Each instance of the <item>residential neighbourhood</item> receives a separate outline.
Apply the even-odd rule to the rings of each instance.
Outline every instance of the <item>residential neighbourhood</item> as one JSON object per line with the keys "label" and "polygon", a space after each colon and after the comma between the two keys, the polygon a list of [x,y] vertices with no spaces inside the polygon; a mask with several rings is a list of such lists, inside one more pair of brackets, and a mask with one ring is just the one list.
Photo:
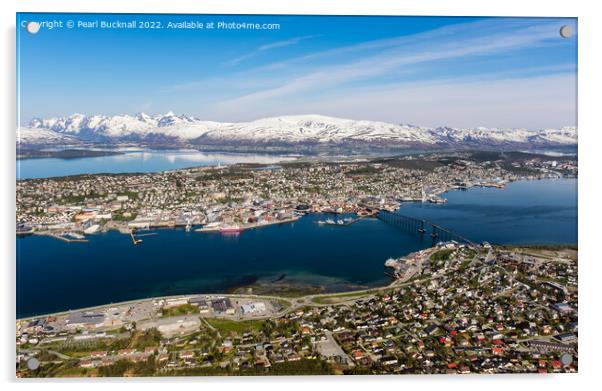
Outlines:
{"label": "residential neighbourhood", "polygon": [[[336,213],[353,212],[366,216],[370,209],[396,210],[403,202],[420,202],[443,203],[447,201],[439,194],[454,188],[464,189],[479,186],[503,188],[506,183],[519,179],[557,178],[577,175],[577,161],[572,157],[554,160],[543,155],[517,154],[510,156],[494,153],[436,153],[423,156],[336,162],[307,161],[265,166],[240,164],[226,167],[204,167],[145,174],[83,175],[17,181],[17,233],[22,234],[46,234],[67,241],[85,241],[84,235],[110,230],[118,230],[124,233],[160,227],[195,227],[200,233],[248,229],[293,221],[304,213]],[[133,243],[139,243],[138,239],[132,234]]]}
{"label": "residential neighbourhood", "polygon": [[[306,374],[517,373],[577,372],[578,340],[577,254],[574,249],[558,247],[498,247],[484,243],[475,248],[455,242],[447,242],[394,262],[401,263],[411,261],[415,273],[397,279],[387,286],[363,291],[284,298],[248,295],[192,295],[144,300],[17,321],[17,376],[126,376]],[[42,364],[33,371],[26,366],[33,357]]]}

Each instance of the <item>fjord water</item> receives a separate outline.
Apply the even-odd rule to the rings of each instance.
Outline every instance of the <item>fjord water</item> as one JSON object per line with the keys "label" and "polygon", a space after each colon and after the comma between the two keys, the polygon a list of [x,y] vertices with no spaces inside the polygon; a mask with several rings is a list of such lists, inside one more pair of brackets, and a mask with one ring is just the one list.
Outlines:
{"label": "fjord water", "polygon": [[245,153],[203,152],[192,150],[173,150],[169,151],[141,150],[128,150],[116,155],[75,158],[30,158],[17,160],[17,179],[23,179],[42,178],[82,174],[154,172],[179,169],[198,166],[207,166],[226,165],[242,163],[270,164],[286,160],[291,160],[295,157],[278,155]]}
{"label": "fjord water", "polygon": [[447,204],[414,203],[403,205],[397,213],[431,221],[450,229],[476,242],[486,241],[498,244],[541,244],[550,243],[577,244],[577,179],[572,179],[552,180],[516,181],[502,189],[486,188],[473,188],[464,191],[456,190],[441,195],[448,200]]}
{"label": "fjord water", "polygon": [[[326,216],[308,215],[293,223],[245,231],[236,236],[159,229],[158,235],[145,237],[142,244],[134,247],[128,235],[111,232],[89,236],[89,243],[69,243],[42,236],[31,236],[17,239],[17,316],[21,317],[147,297],[189,293],[223,292],[256,280],[272,281],[281,278],[321,285],[332,291],[361,286],[374,286],[389,282],[383,271],[383,264],[388,257],[398,257],[431,245],[430,238],[407,232],[376,219],[366,219],[347,227],[325,226],[314,223]],[[442,195],[449,200],[445,205],[412,203],[403,205],[399,213],[429,220],[449,228],[475,241],[510,244],[566,243],[577,244],[577,179],[522,181],[509,184],[505,189],[475,188],[465,191],[454,190]]]}

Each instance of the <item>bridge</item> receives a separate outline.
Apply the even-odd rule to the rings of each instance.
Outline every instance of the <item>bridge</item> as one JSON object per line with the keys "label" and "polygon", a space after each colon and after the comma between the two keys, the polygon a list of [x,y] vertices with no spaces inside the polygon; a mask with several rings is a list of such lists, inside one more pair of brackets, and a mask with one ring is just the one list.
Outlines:
{"label": "bridge", "polygon": [[451,230],[429,221],[412,217],[390,212],[384,210],[380,210],[377,215],[377,218],[386,223],[403,229],[410,233],[418,235],[422,237],[427,236],[431,238],[433,242],[433,245],[439,242],[454,241],[467,244],[474,247],[478,245],[467,238]]}

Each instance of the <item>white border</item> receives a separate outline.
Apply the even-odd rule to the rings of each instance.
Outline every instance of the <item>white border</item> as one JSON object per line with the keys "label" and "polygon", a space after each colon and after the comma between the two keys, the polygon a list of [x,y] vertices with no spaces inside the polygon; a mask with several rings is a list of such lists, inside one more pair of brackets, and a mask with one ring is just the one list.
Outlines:
{"label": "white border", "polygon": [[[302,0],[294,4],[281,0],[199,0],[195,2],[188,0],[4,0],[0,2],[2,25],[2,70],[4,91],[1,96],[2,124],[2,207],[0,241],[4,256],[1,260],[4,270],[1,291],[3,295],[1,364],[3,381],[10,387],[29,389],[118,388],[146,387],[149,391],[174,386],[179,388],[202,387],[258,390],[269,389],[304,390],[317,387],[358,390],[380,388],[471,389],[506,390],[518,387],[530,387],[549,390],[586,388],[600,382],[597,371],[602,363],[600,359],[602,334],[598,285],[602,255],[597,246],[596,233],[600,220],[601,188],[597,183],[602,177],[597,166],[601,152],[600,89],[601,51],[600,47],[602,16],[596,9],[594,1],[566,0],[529,1],[521,0],[500,0],[494,1],[462,0],[394,1],[378,0]],[[566,16],[579,18],[579,177],[579,250],[580,330],[579,375],[513,375],[344,377],[224,378],[128,379],[80,380],[14,381],[15,262],[14,216],[15,194],[15,15],[15,11],[28,12],[102,12],[278,14],[419,15],[462,16]]]}

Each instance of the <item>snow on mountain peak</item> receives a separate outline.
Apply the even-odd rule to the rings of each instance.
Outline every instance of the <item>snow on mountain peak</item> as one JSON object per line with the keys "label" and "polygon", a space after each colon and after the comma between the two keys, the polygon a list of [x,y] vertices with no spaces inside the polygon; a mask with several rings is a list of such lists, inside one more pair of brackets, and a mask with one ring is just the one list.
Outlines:
{"label": "snow on mountain peak", "polygon": [[[503,129],[479,127],[466,129],[447,127],[430,128],[404,124],[396,124],[374,121],[345,119],[314,114],[273,117],[263,118],[248,122],[228,123],[205,121],[186,115],[177,115],[172,111],[154,116],[139,112],[133,116],[125,114],[112,116],[75,114],[63,117],[46,119],[35,118],[31,120],[28,128],[54,132],[58,134],[71,135],[86,141],[118,141],[122,139],[149,139],[153,137],[168,137],[186,142],[239,143],[285,143],[289,144],[302,143],[377,143],[402,145],[469,144],[498,145],[508,143],[534,143],[570,145],[577,143],[577,131],[575,127],[564,127],[560,129],[544,129],[536,131],[521,129]],[[36,132],[27,130],[28,140],[32,140]],[[43,139],[48,139],[50,135],[45,131]]]}

